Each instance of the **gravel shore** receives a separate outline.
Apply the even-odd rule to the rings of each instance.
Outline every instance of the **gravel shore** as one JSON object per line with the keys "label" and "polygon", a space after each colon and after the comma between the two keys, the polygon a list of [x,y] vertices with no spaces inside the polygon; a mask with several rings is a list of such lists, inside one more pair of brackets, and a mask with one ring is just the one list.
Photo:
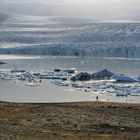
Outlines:
{"label": "gravel shore", "polygon": [[56,104],[22,104],[12,103],[0,102],[0,140],[81,140],[91,140],[89,139],[98,140],[140,140],[140,105],[136,104],[123,104],[115,103],[93,102],[66,103]]}

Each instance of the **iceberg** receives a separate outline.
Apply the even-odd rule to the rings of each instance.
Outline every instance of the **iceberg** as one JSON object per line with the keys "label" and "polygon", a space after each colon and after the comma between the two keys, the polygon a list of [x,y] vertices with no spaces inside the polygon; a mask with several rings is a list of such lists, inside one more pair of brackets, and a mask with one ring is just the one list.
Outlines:
{"label": "iceberg", "polygon": [[59,81],[54,81],[53,83],[58,86],[69,86],[70,85],[69,81],[65,81],[57,80]]}
{"label": "iceberg", "polygon": [[85,84],[83,83],[72,83],[72,85],[71,83],[72,87],[77,88],[85,88]]}
{"label": "iceberg", "polygon": [[32,82],[29,82],[25,84],[25,86],[34,87],[40,86],[36,83]]}
{"label": "iceberg", "polygon": [[131,96],[140,96],[140,88],[135,88],[133,89],[132,89],[127,93]]}
{"label": "iceberg", "polygon": [[72,81],[88,81],[92,79],[91,74],[90,74],[86,72],[82,72],[72,77],[71,78]]}
{"label": "iceberg", "polygon": [[28,72],[24,74],[23,74],[25,78],[32,79],[36,78],[35,77],[34,75],[29,72]]}
{"label": "iceberg", "polygon": [[135,79],[128,76],[126,76],[123,74],[115,74],[111,77],[114,79],[118,82],[137,82],[139,81]]}
{"label": "iceberg", "polygon": [[15,69],[10,71],[12,72],[10,73],[23,73],[27,71],[20,69]]}
{"label": "iceberg", "polygon": [[125,96],[126,98],[128,94],[125,92],[121,91],[117,91],[116,96],[119,97],[119,96],[124,97]]}
{"label": "iceberg", "polygon": [[103,70],[92,74],[92,79],[97,80],[111,79],[111,78],[114,73],[109,71],[106,69]]}

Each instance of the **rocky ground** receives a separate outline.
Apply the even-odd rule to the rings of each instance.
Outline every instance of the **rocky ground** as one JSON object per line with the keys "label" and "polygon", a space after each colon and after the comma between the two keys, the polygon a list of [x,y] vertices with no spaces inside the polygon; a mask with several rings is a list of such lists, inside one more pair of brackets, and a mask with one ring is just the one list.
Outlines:
{"label": "rocky ground", "polygon": [[8,103],[0,102],[0,140],[77,140],[81,139],[82,140],[91,140],[89,139],[98,140],[140,140],[140,105],[128,104],[107,103],[101,102],[94,102],[72,103],[50,104],[24,104]]}

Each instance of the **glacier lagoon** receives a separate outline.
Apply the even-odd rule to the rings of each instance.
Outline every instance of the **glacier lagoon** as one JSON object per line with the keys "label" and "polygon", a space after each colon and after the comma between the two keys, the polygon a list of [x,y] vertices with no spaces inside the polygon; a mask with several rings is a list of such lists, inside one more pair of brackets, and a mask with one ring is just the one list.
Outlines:
{"label": "glacier lagoon", "polygon": [[[79,71],[86,71],[92,73],[104,69],[108,69],[114,72],[122,73],[137,78],[140,73],[140,34],[140,22],[105,21],[97,21],[92,19],[82,18],[66,18],[25,16],[12,16],[4,22],[0,23],[0,54],[9,54],[7,55],[0,55],[0,60],[8,63],[4,65],[0,65],[1,70],[13,69],[14,66],[31,71],[40,71],[44,70],[48,71],[52,71],[56,68],[61,68],[66,69],[75,68]],[[90,92],[85,93],[85,89],[74,89],[70,87],[62,87],[54,85],[51,80],[44,80],[38,87],[31,87],[27,86],[22,82],[14,80],[0,80],[0,97],[2,101],[25,102],[60,102],[83,101],[95,101],[98,95],[100,100],[104,101],[121,102],[140,103],[140,96],[117,97],[114,93],[109,95]],[[134,86],[139,87],[139,84],[133,84],[129,85],[118,85],[121,86]],[[17,55],[9,55],[11,54],[19,54]]]}
{"label": "glacier lagoon", "polygon": [[[0,96],[1,100],[5,101],[18,102],[65,102],[88,101],[95,101],[98,95],[100,101],[120,102],[135,103],[140,103],[140,96],[138,96],[116,97],[116,94],[112,92],[110,93],[106,90],[105,85],[96,83],[94,86],[100,85],[103,88],[97,92],[93,91],[95,90],[86,89],[90,91],[86,92],[85,93],[85,88],[74,88],[70,86],[58,86],[52,83],[56,80],[46,79],[41,81],[43,82],[38,86],[33,87],[25,85],[25,82],[18,81],[14,79],[15,80],[0,80]],[[78,72],[82,71],[86,71],[92,73],[106,68],[114,72],[124,73],[133,77],[138,77],[139,73],[140,65],[140,59],[127,59],[105,58],[85,57],[81,57],[51,56],[37,56],[15,55],[0,55],[0,60],[7,64],[0,65],[0,71],[5,71],[9,69],[14,69],[14,65],[18,68],[23,69],[30,71],[52,71],[57,68],[68,69],[72,68],[76,68]],[[117,88],[119,87],[126,88],[125,87],[136,86],[139,90],[140,86],[139,83],[125,83],[121,84],[117,84]],[[109,83],[105,82],[109,85],[116,85],[116,83]]]}

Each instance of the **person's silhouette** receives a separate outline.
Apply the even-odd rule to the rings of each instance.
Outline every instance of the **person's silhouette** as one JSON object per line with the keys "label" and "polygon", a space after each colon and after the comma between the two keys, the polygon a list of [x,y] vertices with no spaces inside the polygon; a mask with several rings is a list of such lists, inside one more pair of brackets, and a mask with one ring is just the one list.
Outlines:
{"label": "person's silhouette", "polygon": [[97,95],[96,98],[97,102],[99,99],[99,97]]}

